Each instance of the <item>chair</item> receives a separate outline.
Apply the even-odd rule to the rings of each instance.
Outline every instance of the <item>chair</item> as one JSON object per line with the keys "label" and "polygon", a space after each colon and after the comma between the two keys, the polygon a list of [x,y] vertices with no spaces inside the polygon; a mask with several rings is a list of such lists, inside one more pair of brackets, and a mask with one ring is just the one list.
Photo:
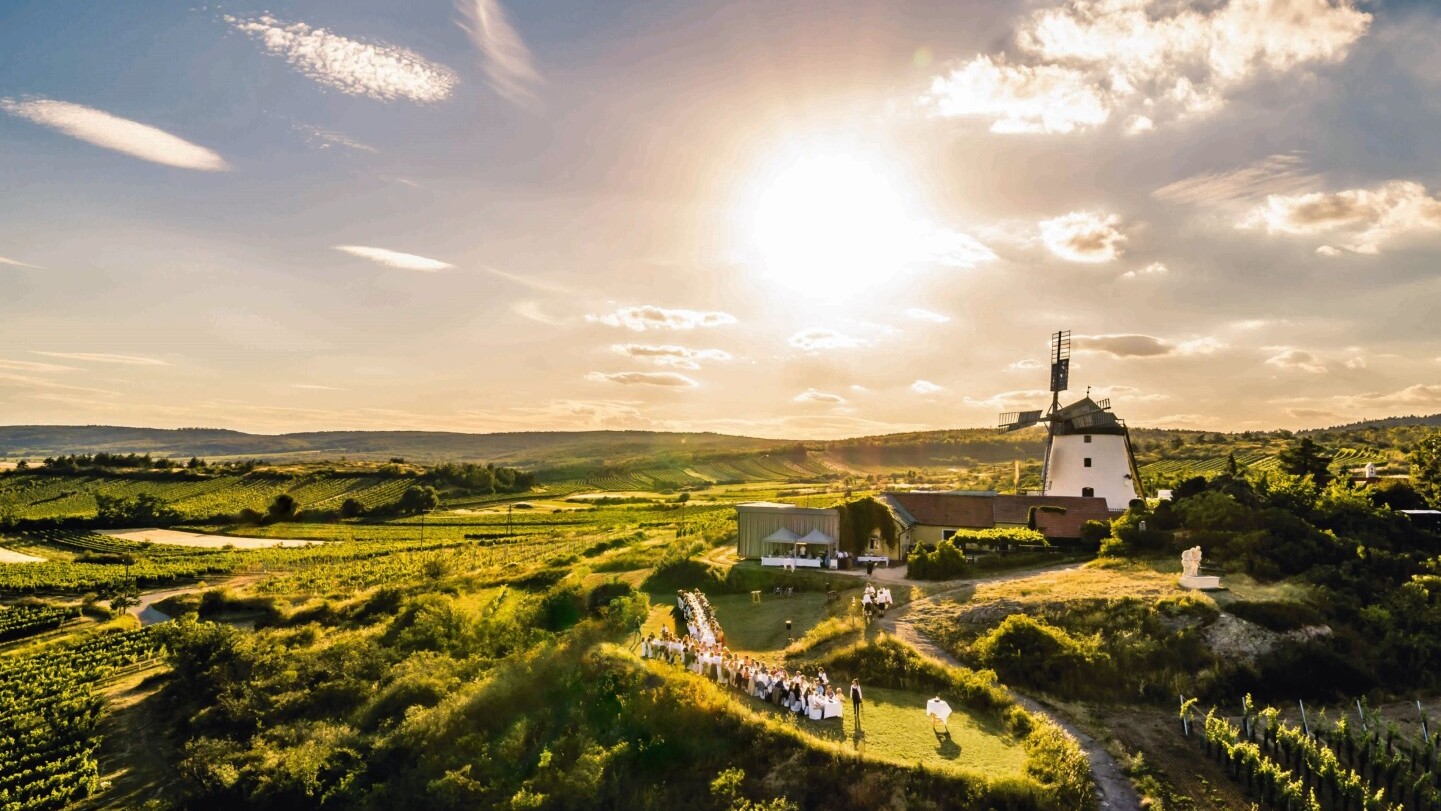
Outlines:
{"label": "chair", "polygon": [[751,593],[751,602],[754,604],[759,604],[761,601],[761,590],[752,590]]}

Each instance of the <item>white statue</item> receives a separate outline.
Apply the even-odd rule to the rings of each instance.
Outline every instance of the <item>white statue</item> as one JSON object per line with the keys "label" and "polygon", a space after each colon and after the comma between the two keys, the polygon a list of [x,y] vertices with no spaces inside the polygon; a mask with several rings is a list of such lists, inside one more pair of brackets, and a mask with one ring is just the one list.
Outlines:
{"label": "white statue", "polygon": [[1181,556],[1183,571],[1183,577],[1193,578],[1199,576],[1199,571],[1202,558],[1202,551],[1199,545],[1183,551]]}

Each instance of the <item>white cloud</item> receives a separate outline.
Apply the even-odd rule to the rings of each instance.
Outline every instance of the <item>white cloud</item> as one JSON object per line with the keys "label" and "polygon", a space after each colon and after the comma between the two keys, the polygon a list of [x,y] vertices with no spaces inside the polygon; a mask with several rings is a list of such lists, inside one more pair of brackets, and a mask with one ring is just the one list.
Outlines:
{"label": "white cloud", "polygon": [[963,269],[969,269],[998,258],[991,249],[970,235],[947,228],[937,227],[928,223],[920,223],[914,228],[914,233],[906,237],[903,244],[896,246],[897,250],[911,252],[913,261]]}
{"label": "white cloud", "polygon": [[352,150],[373,153],[379,152],[376,148],[351,138],[341,133],[315,126],[306,124],[296,123],[292,125],[295,131],[299,132],[308,144],[319,149],[328,149],[335,146],[341,146]]}
{"label": "white cloud", "polygon": [[1326,366],[1314,353],[1296,348],[1280,347],[1272,347],[1268,350],[1276,353],[1264,361],[1269,365],[1283,369],[1296,369],[1314,374],[1320,374],[1328,372]]}
{"label": "white cloud", "polygon": [[1045,364],[1035,359],[1023,359],[1009,364],[1007,368],[1014,371],[1023,371],[1034,370],[1044,368]]}
{"label": "white cloud", "polygon": [[221,156],[209,149],[197,145],[157,128],[74,103],[44,99],[19,101],[0,97],[0,110],[53,129],[80,140],[158,164],[201,171],[227,171],[231,168]]}
{"label": "white cloud", "polygon": [[650,360],[658,365],[694,370],[700,368],[700,361],[727,361],[732,359],[732,355],[724,350],[716,349],[699,349],[670,345],[616,344],[611,347],[616,353],[634,358]]}
{"label": "white cloud", "polygon": [[914,393],[923,395],[936,393],[942,391],[944,387],[930,381],[918,379],[911,384],[910,388]]}
{"label": "white cloud", "polygon": [[413,51],[389,44],[360,42],[302,23],[287,24],[267,14],[250,20],[225,16],[226,22],[259,42],[270,53],[281,57],[302,74],[319,83],[350,95],[363,96],[382,101],[408,100],[420,103],[430,103],[443,100],[450,96],[459,79],[450,68],[426,59]]}
{"label": "white cloud", "polygon": [[1294,153],[1272,155],[1248,166],[1228,171],[1203,174],[1173,182],[1152,192],[1153,197],[1170,202],[1192,204],[1217,204],[1238,201],[1253,201],[1270,194],[1297,194],[1315,189],[1321,181],[1320,175],[1306,171],[1302,156]]}
{"label": "white cloud", "polygon": [[1120,221],[1118,216],[1078,211],[1040,222],[1041,239],[1046,246],[1055,256],[1068,261],[1083,263],[1103,263],[1115,260],[1122,252],[1121,245],[1127,238],[1115,227]]}
{"label": "white cloud", "polygon": [[454,267],[452,264],[422,256],[394,251],[376,247],[349,245],[336,245],[333,249],[384,265],[400,269],[429,272],[434,272]]}
{"label": "white cloud", "polygon": [[830,329],[812,328],[795,333],[788,339],[788,343],[793,347],[808,351],[851,348],[863,345],[866,342],[861,339],[843,334]]}
{"label": "white cloud", "polygon": [[933,311],[921,308],[910,308],[905,311],[906,316],[914,320],[936,323],[943,323],[951,321],[950,317]]}
{"label": "white cloud", "polygon": [[936,115],[943,117],[980,117],[992,120],[991,131],[999,133],[1068,133],[1080,127],[1097,125],[1106,122],[1110,112],[1101,92],[1084,72],[1057,65],[1011,65],[984,54],[933,80],[926,101]]}
{"label": "white cloud", "polygon": [[795,402],[837,405],[843,404],[846,402],[845,398],[835,394],[822,392],[811,388],[793,397]]}
{"label": "white cloud", "polygon": [[542,310],[538,301],[519,301],[513,303],[510,307],[513,312],[526,319],[550,326],[558,326],[565,323],[562,319],[551,316]]}
{"label": "white cloud", "polygon": [[292,384],[292,388],[304,390],[320,391],[341,392],[346,391],[346,389],[318,384]]}
{"label": "white cloud", "polygon": [[510,23],[500,0],[457,0],[456,4],[463,16],[460,26],[466,31],[484,58],[484,69],[491,87],[504,98],[517,103],[525,103],[533,100],[536,86],[543,81],[535,67],[532,55],[525,43]]}
{"label": "white cloud", "polygon": [[0,265],[5,265],[33,269],[41,269],[39,266],[0,256]]}
{"label": "white cloud", "polygon": [[607,373],[593,372],[587,375],[587,379],[596,382],[607,382],[628,385],[646,385],[681,388],[694,388],[699,385],[694,379],[678,373],[666,372],[629,372]]}
{"label": "white cloud", "polygon": [[[1382,244],[1408,235],[1441,230],[1441,198],[1431,197],[1419,182],[1395,180],[1373,189],[1354,189],[1335,192],[1318,192],[1296,195],[1270,195],[1239,224],[1243,228],[1262,228],[1269,234],[1307,235],[1333,234],[1343,238],[1338,247],[1361,254],[1377,254]],[[1325,245],[1316,251],[1323,256],[1337,256],[1340,252],[1336,246]]]}
{"label": "white cloud", "polygon": [[1164,263],[1158,262],[1153,262],[1143,267],[1122,273],[1120,278],[1127,280],[1152,279],[1162,277],[1169,273],[1169,269]]}
{"label": "white cloud", "polygon": [[1372,16],[1356,9],[1354,0],[1235,0],[1226,4],[1207,0],[1073,0],[1033,11],[1016,28],[1014,57],[981,55],[952,66],[935,80],[922,102],[944,117],[975,117],[990,121],[994,133],[1068,133],[1124,117],[1131,132],[1145,131],[1167,121],[1210,113],[1224,106],[1237,92],[1265,76],[1281,76],[1314,66],[1342,61],[1369,26]]}
{"label": "white cloud", "polygon": [[622,327],[638,332],[654,329],[664,329],[685,330],[723,326],[736,323],[735,317],[727,313],[716,311],[700,311],[685,309],[670,309],[649,305],[620,308],[614,313],[602,315],[588,315],[585,320],[614,327]]}
{"label": "white cloud", "polygon": [[149,366],[166,366],[171,364],[162,360],[148,357],[116,354],[39,351],[35,351],[34,354],[76,361],[126,365]]}
{"label": "white cloud", "polygon": [[1441,406],[1441,385],[1429,384],[1415,384],[1397,391],[1384,393],[1367,393],[1356,395],[1339,396],[1335,399],[1346,407],[1354,409],[1383,407],[1396,409],[1413,408],[1435,409]]}
{"label": "white cloud", "polygon": [[994,409],[1000,411],[1023,410],[1036,407],[1051,398],[1051,392],[1039,390],[1022,390],[998,393],[988,398],[975,398],[968,396],[963,397],[963,402],[968,406]]}

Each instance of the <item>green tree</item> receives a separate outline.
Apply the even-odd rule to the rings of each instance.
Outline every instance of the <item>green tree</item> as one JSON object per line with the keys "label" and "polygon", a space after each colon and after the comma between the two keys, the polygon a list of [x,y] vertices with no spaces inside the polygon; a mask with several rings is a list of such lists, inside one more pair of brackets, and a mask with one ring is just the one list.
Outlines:
{"label": "green tree", "polygon": [[1416,490],[1434,506],[1441,505],[1441,434],[1434,434],[1418,442],[1410,455],[1412,483]]}
{"label": "green tree", "polygon": [[359,517],[364,514],[365,510],[364,504],[354,497],[345,499],[340,508],[340,513],[342,517],[347,519]]}
{"label": "green tree", "polygon": [[1334,457],[1325,453],[1323,449],[1308,436],[1294,443],[1279,453],[1277,458],[1282,471],[1297,476],[1310,475],[1318,488],[1324,489],[1333,477],[1328,469]]}
{"label": "green tree", "polygon": [[276,496],[268,508],[268,518],[273,521],[285,521],[292,520],[298,512],[298,504],[294,498],[286,492]]}
{"label": "green tree", "polygon": [[397,503],[398,510],[403,513],[410,514],[425,512],[436,508],[440,502],[438,493],[434,487],[428,486],[413,485],[404,492]]}

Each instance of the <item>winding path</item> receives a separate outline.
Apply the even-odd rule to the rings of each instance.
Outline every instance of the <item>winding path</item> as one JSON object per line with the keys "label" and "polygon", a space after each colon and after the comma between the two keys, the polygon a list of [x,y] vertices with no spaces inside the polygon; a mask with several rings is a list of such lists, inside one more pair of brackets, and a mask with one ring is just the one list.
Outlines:
{"label": "winding path", "polygon": [[[1107,811],[1141,811],[1140,798],[1119,765],[1103,744],[1051,710],[1012,689],[1011,693],[1020,705],[1030,712],[1047,717],[1074,737],[1088,756],[1097,793],[1098,807]],[[919,605],[930,603],[978,585],[1024,579],[1038,575],[1080,568],[1080,564],[1064,564],[1042,568],[1018,571],[961,582],[954,587],[906,603],[876,622],[880,627],[909,643],[925,655],[952,666],[965,667],[961,662],[926,636],[909,618],[910,612]]]}

